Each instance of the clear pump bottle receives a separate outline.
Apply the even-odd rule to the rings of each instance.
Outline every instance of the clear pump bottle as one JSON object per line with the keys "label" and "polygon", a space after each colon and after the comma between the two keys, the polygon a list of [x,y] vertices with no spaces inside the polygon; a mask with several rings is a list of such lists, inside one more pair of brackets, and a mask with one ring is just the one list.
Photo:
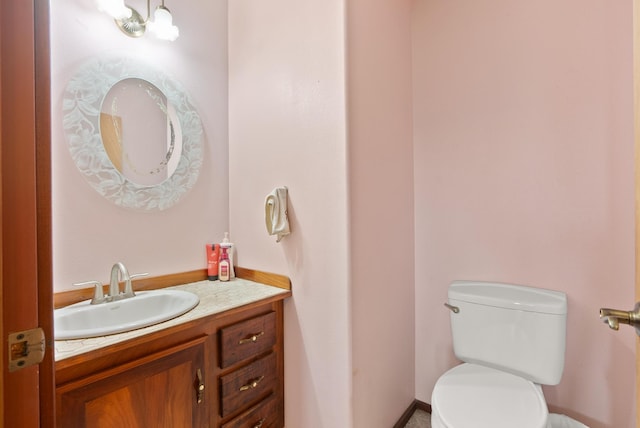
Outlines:
{"label": "clear pump bottle", "polygon": [[227,253],[229,258],[230,272],[229,276],[231,280],[232,279],[235,278],[234,259],[234,244],[229,241],[229,232],[225,232],[225,236],[220,246],[225,245],[227,249]]}

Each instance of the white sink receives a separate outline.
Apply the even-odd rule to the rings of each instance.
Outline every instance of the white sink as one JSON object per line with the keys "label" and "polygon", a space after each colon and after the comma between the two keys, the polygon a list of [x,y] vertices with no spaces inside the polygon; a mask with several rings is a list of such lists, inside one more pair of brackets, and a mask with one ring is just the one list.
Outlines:
{"label": "white sink", "polygon": [[54,311],[54,332],[55,340],[77,339],[95,337],[124,332],[156,324],[179,316],[193,309],[199,302],[198,296],[190,292],[179,290],[161,290],[135,292],[135,297],[101,304],[91,305],[89,300],[65,307]]}

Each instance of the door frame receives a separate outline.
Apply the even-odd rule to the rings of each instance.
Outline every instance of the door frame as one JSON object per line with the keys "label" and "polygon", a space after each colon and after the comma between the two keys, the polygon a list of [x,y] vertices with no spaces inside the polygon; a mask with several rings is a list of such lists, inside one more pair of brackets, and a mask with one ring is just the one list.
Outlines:
{"label": "door frame", "polygon": [[38,325],[44,330],[47,339],[45,359],[40,365],[39,370],[40,428],[55,427],[55,353],[53,323],[53,262],[52,258],[53,238],[52,234],[51,141],[51,104],[50,5],[50,0],[35,0],[34,16],[35,58],[34,64],[35,68],[36,171],[36,198],[37,240],[38,244],[36,256],[37,262]]}
{"label": "door frame", "polygon": [[[634,136],[634,149],[635,153],[634,157],[635,173],[635,300],[640,302],[640,194],[640,0],[633,0],[633,98]],[[636,415],[636,427],[640,427],[640,391],[640,337],[636,337],[636,403],[635,407]]]}

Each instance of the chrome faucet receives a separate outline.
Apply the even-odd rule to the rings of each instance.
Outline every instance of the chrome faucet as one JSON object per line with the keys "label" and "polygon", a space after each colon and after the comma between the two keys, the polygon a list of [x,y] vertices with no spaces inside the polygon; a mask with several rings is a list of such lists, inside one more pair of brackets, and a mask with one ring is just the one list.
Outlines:
{"label": "chrome faucet", "polygon": [[[92,305],[110,302],[136,296],[135,295],[132,285],[132,280],[135,278],[148,275],[148,273],[143,273],[130,275],[126,267],[121,261],[112,266],[108,294],[104,296],[102,283],[98,281],[90,281],[72,284],[76,286],[94,285],[95,288],[93,297],[90,302]],[[120,291],[119,281],[122,281],[125,283],[123,292]]]}
{"label": "chrome faucet", "polygon": [[[122,262],[118,262],[113,265],[111,271],[110,279],[109,292],[110,300],[116,300],[129,297],[133,297],[135,295],[133,292],[131,282],[131,278],[127,269]],[[120,279],[125,282],[125,290],[123,294],[120,293],[119,280]]]}

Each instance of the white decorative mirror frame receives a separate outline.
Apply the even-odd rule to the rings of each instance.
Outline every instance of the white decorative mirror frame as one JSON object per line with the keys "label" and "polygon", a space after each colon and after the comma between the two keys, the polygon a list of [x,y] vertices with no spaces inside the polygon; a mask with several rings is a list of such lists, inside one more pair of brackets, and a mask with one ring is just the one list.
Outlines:
{"label": "white decorative mirror frame", "polygon": [[[202,128],[200,118],[187,93],[181,84],[163,73],[130,57],[105,57],[91,60],[82,65],[66,87],[63,98],[63,128],[71,155],[77,167],[94,189],[109,200],[122,207],[150,211],[164,210],[176,204],[193,186],[197,180],[203,159]],[[158,185],[139,185],[129,180],[115,168],[103,146],[100,129],[100,116],[102,103],[107,93],[116,83],[128,78],[138,78],[148,81],[162,91],[177,113],[182,133],[182,152],[176,169],[171,176]]]}

